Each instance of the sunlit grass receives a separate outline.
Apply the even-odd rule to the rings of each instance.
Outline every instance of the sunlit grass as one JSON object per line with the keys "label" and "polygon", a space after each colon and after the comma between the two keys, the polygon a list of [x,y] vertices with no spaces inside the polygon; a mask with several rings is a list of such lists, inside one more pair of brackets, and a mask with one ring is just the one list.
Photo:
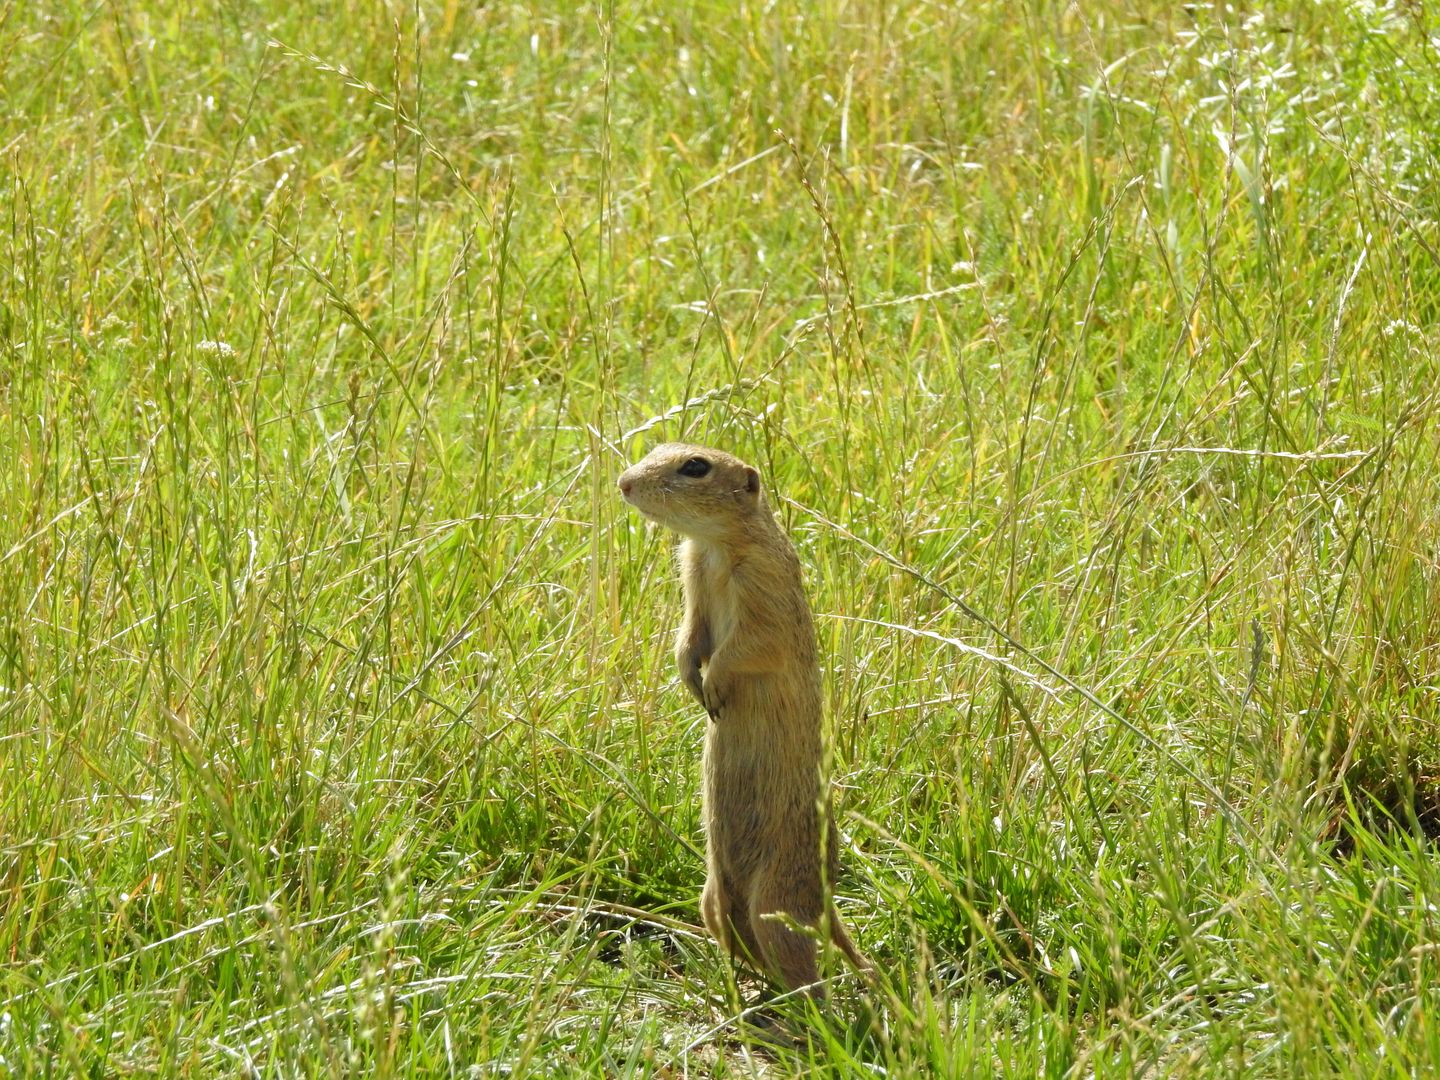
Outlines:
{"label": "sunlit grass", "polygon": [[[1275,4],[1249,16],[1202,5],[636,5],[263,5],[183,14],[153,3],[0,5],[0,1074],[747,1075],[1421,1075],[1439,1064],[1433,832],[1439,819],[1440,555],[1436,29],[1421,6]],[[840,907],[886,982],[869,994],[841,973],[827,1015],[777,1007],[802,1044],[780,1049],[738,1018],[760,987],[732,975],[698,925],[698,762],[703,723],[675,682],[669,648],[679,600],[668,545],[614,497],[622,465],[672,436],[723,445],[761,466],[804,562],[826,658],[837,801],[848,842]]]}

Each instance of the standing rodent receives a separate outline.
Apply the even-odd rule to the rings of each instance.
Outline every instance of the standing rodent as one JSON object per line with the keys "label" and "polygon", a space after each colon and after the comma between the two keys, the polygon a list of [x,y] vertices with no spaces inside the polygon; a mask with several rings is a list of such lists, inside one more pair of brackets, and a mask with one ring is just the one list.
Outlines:
{"label": "standing rodent", "polygon": [[[814,928],[828,911],[831,940],[865,974],[874,968],[849,939],[827,895],[836,873],[838,841],[827,791],[822,792],[822,689],[816,638],[796,552],[770,511],[756,470],[728,453],[691,445],[665,443],[622,474],[617,483],[624,499],[648,518],[684,536],[678,553],[686,607],[675,650],[682,680],[710,715],[703,758],[707,877],[700,901],[704,921],[724,949],[771,972],[792,990],[819,982],[815,941],[775,915]],[[823,874],[821,821],[825,826]]]}

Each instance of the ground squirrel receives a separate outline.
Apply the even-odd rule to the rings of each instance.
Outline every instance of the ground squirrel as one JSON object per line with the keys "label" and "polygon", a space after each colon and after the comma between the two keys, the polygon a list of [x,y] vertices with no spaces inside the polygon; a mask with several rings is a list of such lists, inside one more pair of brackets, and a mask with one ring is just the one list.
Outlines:
{"label": "ground squirrel", "polygon": [[[816,638],[796,552],[769,509],[757,471],[728,453],[685,444],[664,444],[622,474],[617,484],[624,498],[645,516],[685,537],[678,553],[686,607],[675,650],[682,681],[710,714],[703,757],[707,876],[700,903],[704,921],[724,949],[770,972],[792,990],[819,982],[815,940],[787,925],[784,917],[813,928],[828,910],[829,933],[836,946],[866,974],[874,969],[850,940],[828,900],[828,886],[835,878],[838,843],[827,791],[822,793],[822,690]],[[821,821],[825,830],[823,875]]]}

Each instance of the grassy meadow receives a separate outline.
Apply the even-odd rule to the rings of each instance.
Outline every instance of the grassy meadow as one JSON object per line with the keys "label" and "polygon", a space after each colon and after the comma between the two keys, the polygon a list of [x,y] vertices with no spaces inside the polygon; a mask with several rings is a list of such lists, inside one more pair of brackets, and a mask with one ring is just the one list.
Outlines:
{"label": "grassy meadow", "polygon": [[[1408,1076],[1440,1063],[1440,347],[1440,15],[1423,2],[1160,3],[510,2],[167,4],[0,0],[0,1076]],[[829,1008],[773,1004],[796,1045],[773,1046],[740,1018],[763,987],[732,972],[700,928],[699,752],[706,718],[678,685],[669,652],[680,609],[671,543],[617,499],[614,477],[659,440],[722,445],[759,465],[805,566],[825,658],[836,807],[846,838],[840,910],[885,977],[872,992],[836,965]]]}

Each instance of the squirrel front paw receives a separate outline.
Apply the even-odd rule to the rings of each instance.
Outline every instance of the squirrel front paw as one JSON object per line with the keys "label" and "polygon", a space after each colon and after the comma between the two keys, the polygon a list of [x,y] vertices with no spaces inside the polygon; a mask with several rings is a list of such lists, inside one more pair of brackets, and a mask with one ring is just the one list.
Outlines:
{"label": "squirrel front paw", "polygon": [[702,701],[712,721],[719,719],[728,698],[728,694],[714,675],[713,666],[705,673],[702,685]]}
{"label": "squirrel front paw", "polygon": [[681,679],[686,687],[698,701],[704,704],[705,698],[703,687],[703,678],[698,660],[695,663],[681,664]]}

